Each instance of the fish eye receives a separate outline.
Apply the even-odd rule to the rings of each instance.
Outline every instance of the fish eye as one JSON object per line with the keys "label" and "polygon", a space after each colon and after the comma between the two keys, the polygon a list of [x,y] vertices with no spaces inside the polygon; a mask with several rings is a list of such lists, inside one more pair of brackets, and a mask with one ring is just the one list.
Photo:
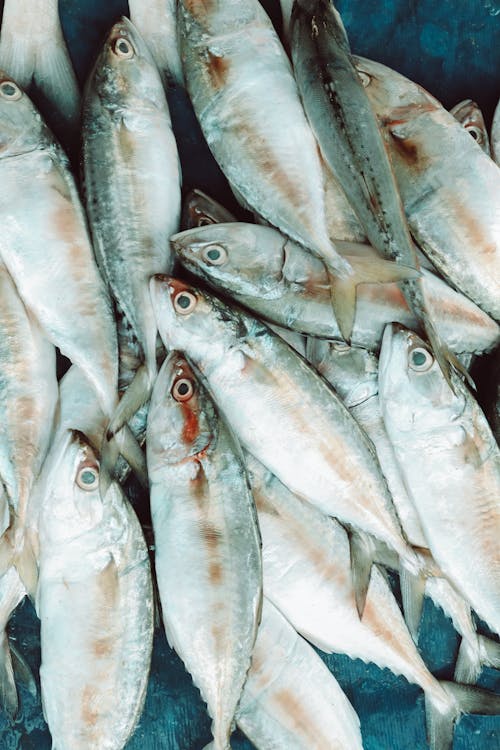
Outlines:
{"label": "fish eye", "polygon": [[123,59],[130,59],[135,56],[134,49],[129,41],[124,37],[119,37],[115,42],[113,48],[114,53],[119,57]]}
{"label": "fish eye", "polygon": [[468,125],[470,126],[466,126],[466,129],[471,136],[476,142],[481,143],[483,140],[483,134],[481,130],[477,127],[473,125]]}
{"label": "fish eye", "polygon": [[371,82],[371,76],[365,72],[361,70],[358,69],[357,72],[360,79],[364,88],[368,87]]}
{"label": "fish eye", "polygon": [[192,396],[194,392],[194,388],[192,383],[189,379],[185,378],[181,378],[175,382],[172,388],[171,393],[173,397],[176,401],[183,402],[189,400]]}
{"label": "fish eye", "polygon": [[208,216],[201,216],[198,220],[197,224],[198,226],[199,227],[211,225],[213,223]]}
{"label": "fish eye", "polygon": [[22,95],[21,89],[14,83],[10,81],[5,81],[0,84],[0,93],[3,98],[13,101],[20,99]]}
{"label": "fish eye", "polygon": [[409,364],[411,369],[418,372],[424,372],[430,369],[434,362],[434,358],[429,351],[421,347],[416,347],[409,353]]}
{"label": "fish eye", "polygon": [[92,491],[98,488],[99,481],[99,471],[97,466],[88,465],[80,468],[77,473],[76,480],[77,485],[82,489],[86,491]]}
{"label": "fish eye", "polygon": [[178,293],[175,297],[173,302],[174,308],[179,314],[186,315],[190,313],[195,307],[197,303],[197,299],[195,295],[188,291],[183,291]]}
{"label": "fish eye", "polygon": [[212,265],[221,265],[225,263],[227,259],[227,252],[224,247],[214,244],[205,247],[202,254],[205,261]]}

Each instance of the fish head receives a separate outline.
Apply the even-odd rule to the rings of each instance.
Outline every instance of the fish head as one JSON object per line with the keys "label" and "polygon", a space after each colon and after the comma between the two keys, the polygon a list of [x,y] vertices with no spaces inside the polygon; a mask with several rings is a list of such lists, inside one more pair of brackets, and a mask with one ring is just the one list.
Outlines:
{"label": "fish head", "polygon": [[234,222],[235,220],[232,214],[228,211],[220,204],[198,189],[194,189],[186,197],[183,207],[181,226],[187,230],[213,224],[220,223]]}
{"label": "fish head", "polygon": [[201,457],[209,448],[217,432],[217,420],[213,403],[194,368],[182,353],[173,350],[164,361],[155,383],[148,415],[148,470],[153,481],[157,469],[166,464],[178,464]]}
{"label": "fish head", "polygon": [[136,28],[128,18],[124,17],[113,26],[97,59],[88,85],[99,97],[108,109],[119,112],[128,107],[140,108],[153,107],[160,110],[165,110],[167,106],[163,87],[158,69],[146,43]]}
{"label": "fish head", "polygon": [[235,222],[231,223],[208,225],[174,235],[171,239],[171,244],[178,258],[187,269],[216,288],[231,290],[233,294],[259,298],[266,297],[276,291],[276,282],[282,278],[284,265],[286,260],[285,247],[288,240],[277,231],[265,226]]}
{"label": "fish head", "polygon": [[488,136],[482,112],[478,105],[473,101],[468,99],[461,102],[454,107],[450,111],[458,122],[467,130],[471,136],[483,149],[488,147]]}
{"label": "fish head", "polygon": [[4,72],[0,71],[0,159],[7,157],[24,154],[35,150],[49,140],[47,127],[38,111],[28,96],[14,80]]}
{"label": "fish head", "polygon": [[323,377],[330,382],[348,408],[353,407],[365,401],[378,393],[378,359],[372,352],[360,347],[350,346],[344,342],[319,341],[315,343],[314,357],[311,361]]}
{"label": "fish head", "polygon": [[429,346],[417,334],[396,324],[389,324],[384,331],[379,362],[379,395],[383,412],[398,429],[400,433],[426,434],[433,433],[440,424],[448,424],[453,420],[458,420],[465,407],[465,387],[459,377],[452,374],[452,380],[455,392],[449,386]]}

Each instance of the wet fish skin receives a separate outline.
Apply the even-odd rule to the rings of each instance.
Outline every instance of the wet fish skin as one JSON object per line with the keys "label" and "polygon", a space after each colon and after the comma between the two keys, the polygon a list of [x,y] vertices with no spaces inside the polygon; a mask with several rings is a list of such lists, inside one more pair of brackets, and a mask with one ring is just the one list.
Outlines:
{"label": "wet fish skin", "polygon": [[492,157],[496,163],[500,166],[500,101],[496,108],[493,119],[491,131],[491,147]]}
{"label": "wet fish skin", "polygon": [[[312,336],[341,339],[340,330],[332,311],[328,275],[322,262],[272,228],[240,223],[206,226],[173,236],[170,242],[181,263],[191,272],[267,320]],[[428,297],[436,311],[436,327],[439,335],[453,352],[490,350],[498,342],[500,330],[497,324],[464,296],[455,292],[434,275],[423,269],[423,283]],[[357,289],[356,313],[351,338],[352,344],[378,350],[386,323],[395,321],[412,328],[418,327],[418,321],[410,311],[398,286],[394,284],[361,284]],[[350,243],[338,243],[339,249],[351,257],[378,258],[376,252],[368,246]],[[206,255],[211,248],[223,254],[214,262]]]}
{"label": "wet fish skin", "polygon": [[[180,348],[192,360],[205,379],[213,397],[243,446],[257,456],[292,489],[322,509],[384,541],[401,555],[403,563],[413,567],[415,561],[403,538],[392,508],[392,502],[372,448],[355,421],[326,383],[289,346],[255,318],[229,307],[214,296],[170,277],[155,277],[151,283],[151,291],[161,337],[167,349]],[[189,310],[181,308],[189,299]]]}
{"label": "wet fish skin", "polygon": [[101,497],[99,486],[99,461],[81,432],[61,429],[54,442],[35,490],[39,544],[39,581],[36,596],[36,610],[41,622],[41,640],[42,660],[40,675],[44,712],[55,746],[63,750],[80,750],[97,747],[107,750],[121,750],[131,735],[139,719],[146,694],[153,635],[153,596],[148,554],[139,522],[116,483],[111,483],[105,496]]}
{"label": "wet fish skin", "polygon": [[500,529],[500,451],[485,418],[471,394],[457,377],[453,379],[454,392],[448,386],[427,347],[414,333],[389,325],[384,335],[379,365],[379,391],[384,421],[429,547],[435,560],[455,587],[496,633],[500,631],[500,566],[498,540]]}
{"label": "wet fish skin", "polygon": [[156,331],[148,291],[149,278],[154,274],[171,271],[173,261],[169,252],[168,238],[178,229],[180,217],[180,173],[177,149],[162,83],[155,63],[143,39],[130,21],[124,17],[112,29],[91,73],[85,91],[83,113],[83,159],[87,208],[98,261],[114,297],[127,318],[142,349],[151,382],[156,374]]}
{"label": "wet fish skin", "polygon": [[274,748],[278,750],[362,750],[362,742],[358,718],[354,710],[331,673],[311,647],[298,635],[290,624],[268,599],[264,597],[262,617],[252,658],[252,663],[237,713],[237,723],[257,748]]}
{"label": "wet fish skin", "polygon": [[250,664],[261,609],[262,581],[260,540],[255,511],[239,447],[202,384],[185,358],[173,350],[163,364],[154,388],[148,417],[147,450],[152,519],[155,538],[155,562],[164,622],[169,643],[182,659],[206,702],[213,721],[214,749],[221,750],[228,748],[235,713]]}
{"label": "wet fish skin", "polygon": [[378,63],[358,57],[353,60],[367,84],[365,90],[381,125],[390,153],[409,224],[418,243],[445,278],[495,319],[500,318],[500,171],[455,119],[438,101],[419,86],[400,74]]}
{"label": "wet fish skin", "polygon": [[26,307],[39,323],[46,337],[87,374],[92,383],[105,413],[110,417],[117,401],[117,349],[115,324],[109,297],[96,265],[83,210],[67,159],[47,128],[33,104],[12,79],[1,73],[0,81],[0,140],[0,215],[4,224],[0,242],[0,255],[9,272]]}
{"label": "wet fish skin", "polygon": [[179,5],[179,22],[181,38],[181,49],[187,86],[197,116],[208,144],[237,197],[268,221],[324,258],[334,272],[347,276],[350,270],[348,264],[338,255],[329,238],[324,206],[323,175],[315,141],[305,116],[289,61],[270,20],[257,0],[239,0],[229,3],[218,0],[209,4],[184,0]]}
{"label": "wet fish skin", "polygon": [[177,35],[176,0],[129,0],[130,19],[148,45],[154,58],[166,87],[171,85],[184,86],[184,81],[181,60],[178,45]]}
{"label": "wet fish skin", "polygon": [[455,118],[466,130],[488,156],[490,156],[490,147],[488,134],[482,112],[477,104],[470,99],[466,99],[453,107],[450,112]]}

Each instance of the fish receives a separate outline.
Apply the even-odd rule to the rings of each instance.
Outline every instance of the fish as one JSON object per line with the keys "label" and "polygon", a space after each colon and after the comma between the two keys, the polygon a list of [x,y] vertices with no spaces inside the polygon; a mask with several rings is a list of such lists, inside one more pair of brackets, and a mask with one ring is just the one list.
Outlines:
{"label": "fish", "polygon": [[427,345],[414,333],[389,324],[384,334],[379,363],[379,395],[384,421],[410,496],[418,514],[428,547],[446,577],[494,632],[500,632],[500,553],[498,542],[500,531],[500,450],[486,420],[477,403],[465,385],[455,376],[452,390],[444,379]]}
{"label": "fish", "polygon": [[118,372],[116,328],[110,299],[97,267],[83,209],[67,159],[29,98],[16,83],[4,73],[0,73],[0,177],[3,188],[0,192],[0,213],[3,229],[0,238],[0,256],[11,276],[24,305],[39,324],[46,338],[87,374],[105,414],[110,418],[117,404],[117,376]]}
{"label": "fish", "polygon": [[247,314],[230,307],[213,295],[171,277],[161,276],[151,280],[151,295],[161,337],[167,349],[180,349],[190,358],[205,380],[212,396],[243,447],[257,457],[290,488],[325,512],[369,534],[386,544],[401,556],[402,564],[411,569],[421,567],[402,535],[387,487],[372,447],[365,435],[331,388],[300,356],[261,322]]}
{"label": "fish", "polygon": [[282,35],[285,41],[288,45],[290,33],[290,24],[291,16],[294,0],[280,0],[280,4],[282,20]]}
{"label": "fish", "polygon": [[466,99],[453,107],[450,112],[455,118],[467,131],[471,136],[480,146],[485,153],[490,157],[490,147],[488,135],[482,112],[478,105],[470,99]]}
{"label": "fish", "polygon": [[418,244],[448,282],[472,300],[497,321],[500,315],[500,171],[449,112],[433,97],[421,87],[386,66],[359,57],[355,59],[356,68],[365,82],[365,91],[381,125],[388,146],[410,228]]}
{"label": "fish", "polygon": [[492,157],[496,163],[500,166],[500,101],[495,110],[492,123],[491,130],[491,135],[490,139],[491,147],[491,153]]}
{"label": "fish", "polygon": [[147,456],[152,520],[155,540],[155,564],[164,623],[169,643],[181,658],[206,702],[212,720],[213,750],[227,750],[235,714],[250,665],[261,610],[262,582],[260,539],[255,510],[239,446],[188,360],[178,352],[171,351],[161,369],[153,390],[147,425]]}
{"label": "fish", "polygon": [[29,91],[63,144],[72,149],[76,149],[80,120],[80,91],[60,23],[57,0],[4,0],[0,36],[0,68],[13,78],[21,88]]}
{"label": "fish", "polygon": [[[228,223],[215,226],[203,226],[173,236],[170,241],[177,257],[185,268],[211,286],[270,322],[313,336],[336,339],[343,339],[331,307],[328,276],[323,263],[300,246],[271,228],[241,223]],[[428,270],[422,268],[422,281],[428,298],[436,311],[436,328],[439,336],[451,350],[458,353],[488,351],[498,343],[500,331],[498,324],[467,298],[456,292]],[[379,349],[385,325],[394,321],[411,328],[418,327],[418,320],[411,312],[400,289],[395,283],[379,285],[362,283],[357,288],[356,312],[350,343],[375,351]],[[339,247],[347,256],[376,261],[379,257],[375,250],[366,244],[338,243]],[[209,223],[207,216],[203,215],[203,224]]]}
{"label": "fish", "polygon": [[252,658],[252,663],[236,715],[238,725],[257,748],[274,748],[286,750],[362,750],[363,746],[358,716],[333,675],[310,646],[295,631],[288,621],[268,599],[264,596],[262,616]]}
{"label": "fish", "polygon": [[168,107],[159,73],[145,42],[129,20],[123,17],[111,30],[86,84],[83,106],[83,163],[86,203],[98,263],[117,304],[129,323],[142,349],[144,362],[122,398],[109,428],[111,434],[117,431],[149,397],[157,371],[156,352],[157,334],[149,294],[149,278],[156,273],[167,273],[172,269],[173,259],[169,251],[168,237],[178,230],[180,221],[181,179],[178,155]]}
{"label": "fish", "polygon": [[236,222],[234,215],[223,206],[205,193],[198,189],[194,189],[187,194],[183,204],[181,223],[181,229],[186,230],[211,224],[231,222]]}
{"label": "fish", "polygon": [[[348,38],[339,13],[329,0],[298,0],[294,5],[291,22],[291,48],[294,70],[304,107],[325,160],[344,190],[371,244],[381,255],[418,270],[418,257],[410,235],[392,166],[375,116],[364,88],[362,80],[351,58]],[[448,370],[445,353],[435,330],[433,310],[428,304],[421,280],[413,278],[405,281],[402,287],[408,305],[421,324],[433,344],[444,371]],[[354,319],[354,310],[352,305],[349,309],[350,316],[339,321],[345,339],[349,341]]]}
{"label": "fish", "polygon": [[139,522],[116,482],[108,483],[106,494],[101,495],[99,475],[101,469],[98,457],[81,431],[66,429],[64,423],[56,435],[33,494],[34,520],[39,546],[39,576],[34,605],[40,621],[41,658],[40,677],[44,715],[50,729],[54,748],[78,750],[97,746],[103,750],[121,750],[131,736],[140,717],[146,694],[153,639],[153,594],[148,552]]}
{"label": "fish", "polygon": [[[427,669],[407,629],[398,606],[382,570],[377,566],[373,567],[364,612],[359,619],[350,573],[350,555],[348,535],[342,526],[293,494],[255,459],[246,454],[247,466],[259,517],[263,543],[263,571],[266,596],[288,620],[300,635],[325,652],[341,653],[386,668],[420,686],[425,693],[430,745],[435,750],[452,749],[453,725],[462,712],[494,711],[500,698],[470,687],[440,682]],[[475,698],[485,706],[479,710]]]}
{"label": "fish", "polygon": [[325,213],[323,176],[316,144],[301,104],[289,61],[269,18],[257,0],[238,0],[229,4],[220,0],[208,3],[183,0],[179,3],[178,16],[185,79],[194,109],[210,149],[240,201],[291,237],[325,259],[332,272],[344,277],[349,277],[350,265],[338,255],[329,237]]}
{"label": "fish", "polygon": [[30,495],[50,445],[58,396],[55,348],[44,336],[37,322],[25,307],[19,296],[14,283],[5,266],[0,262],[0,387],[1,391],[0,408],[0,476],[5,492],[1,496],[7,498],[7,529],[2,528],[2,573],[9,564],[14,562],[22,575],[30,580],[33,572],[32,557],[29,548],[25,543],[24,535]]}
{"label": "fish", "polygon": [[19,702],[14,669],[18,678],[25,677],[31,694],[36,695],[36,684],[29,668],[17,649],[9,638],[7,626],[12,614],[27,593],[15,567],[11,566],[0,578],[0,705],[12,720],[16,717],[19,707]]}
{"label": "fish", "polygon": [[180,56],[177,37],[176,0],[129,0],[130,19],[149,47],[166,87],[173,86],[184,86],[182,63]]}

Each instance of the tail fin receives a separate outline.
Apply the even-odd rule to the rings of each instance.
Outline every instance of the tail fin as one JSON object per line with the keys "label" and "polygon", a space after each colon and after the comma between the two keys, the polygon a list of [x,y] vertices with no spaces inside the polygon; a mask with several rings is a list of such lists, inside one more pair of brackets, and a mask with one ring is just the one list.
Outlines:
{"label": "tail fin", "polygon": [[30,694],[35,698],[37,695],[37,685],[31,669],[12,642],[10,642],[10,646],[11,658],[15,676],[18,682],[25,685]]}
{"label": "tail fin", "polygon": [[449,704],[444,708],[442,703],[438,705],[433,703],[426,694],[426,710],[428,739],[431,750],[452,750],[454,726],[456,721],[462,713],[467,713],[485,715],[500,715],[500,696],[479,688],[445,681],[439,682],[449,697]]}
{"label": "tail fin", "polygon": [[372,565],[377,557],[377,550],[375,542],[370,535],[357,531],[351,531],[350,538],[351,572],[356,604],[360,620],[362,617],[366,600],[371,574]]}
{"label": "tail fin", "polygon": [[403,607],[405,621],[415,643],[418,643],[418,637],[419,627],[423,609],[426,581],[425,575],[422,571],[416,572],[410,571],[402,565],[400,565],[400,582]]}
{"label": "tail fin", "polygon": [[33,74],[33,80],[35,84],[52,106],[56,108],[66,123],[74,128],[78,127],[80,112],[80,92],[65,41],[59,28],[57,33],[41,40],[36,52],[35,68]]}
{"label": "tail fin", "polygon": [[0,635],[0,702],[2,707],[12,720],[18,713],[18,695],[15,681],[8,636],[5,630]]}
{"label": "tail fin", "polygon": [[334,270],[327,267],[327,273],[330,285],[330,290],[333,310],[341,333],[345,340],[349,341],[351,336],[355,318],[356,304],[356,287],[362,283],[393,283],[420,277],[420,271],[396,262],[374,257],[345,256],[353,270],[352,274],[346,278],[336,276]]}
{"label": "tail fin", "polygon": [[499,669],[500,667],[500,644],[484,636],[478,635],[476,640],[471,641],[470,639],[462,638],[455,667],[454,679],[458,682],[465,684],[474,684],[479,677],[483,665]]}
{"label": "tail fin", "polygon": [[150,397],[153,385],[153,379],[146,365],[144,364],[138,368],[133,379],[121,399],[110,421],[107,432],[107,439],[110,440],[132,417],[137,411]]}

